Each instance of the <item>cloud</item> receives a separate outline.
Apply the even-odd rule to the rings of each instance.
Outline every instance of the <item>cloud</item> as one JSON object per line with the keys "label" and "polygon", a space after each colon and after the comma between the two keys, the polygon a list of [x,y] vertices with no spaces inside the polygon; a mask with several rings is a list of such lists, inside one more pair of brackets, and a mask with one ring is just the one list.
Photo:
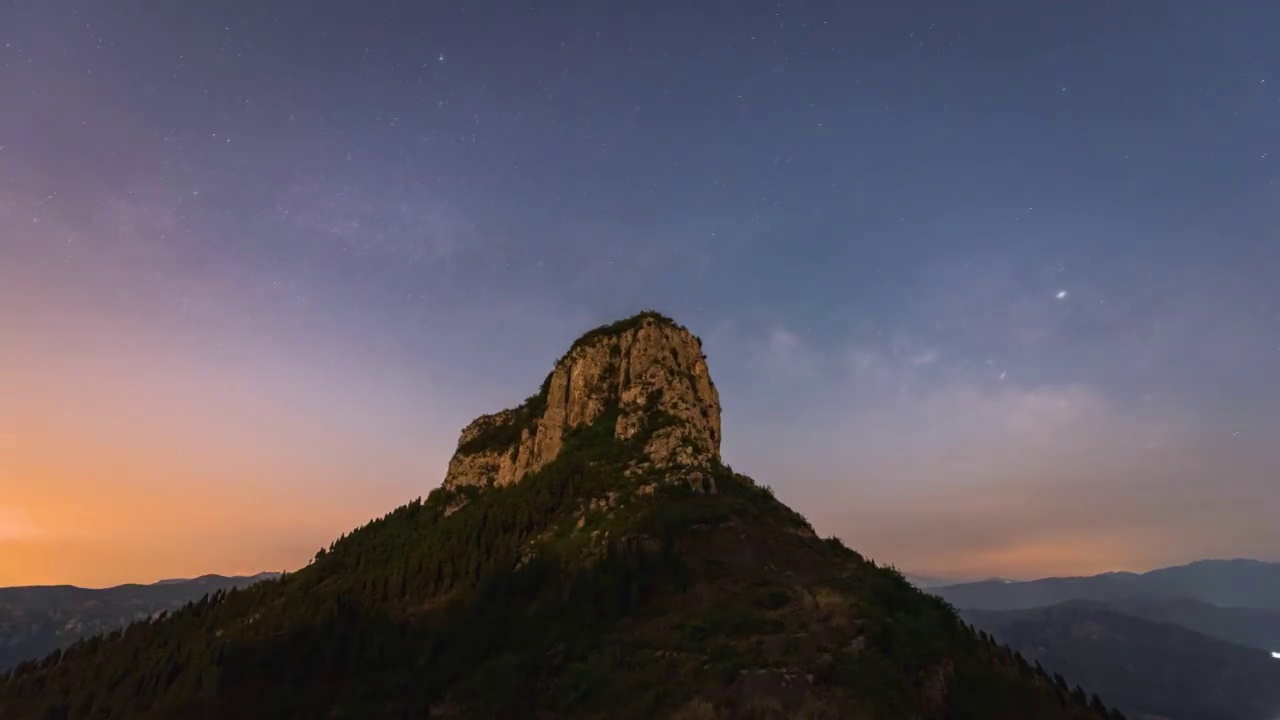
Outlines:
{"label": "cloud", "polygon": [[746,368],[756,377],[765,378],[768,382],[792,385],[796,382],[810,382],[826,370],[830,360],[798,331],[783,324],[772,324],[761,336],[743,336],[741,328],[725,326],[712,333],[708,342],[715,346],[728,348],[727,352],[744,359]]}
{"label": "cloud", "polygon": [[767,353],[766,360],[772,364],[784,366],[794,366],[798,364],[808,364],[812,359],[809,352],[795,332],[781,326],[775,326],[769,333],[767,341]]}
{"label": "cloud", "polygon": [[16,508],[8,507],[0,507],[0,541],[27,540],[39,536],[40,531],[30,520],[25,513]]}
{"label": "cloud", "polygon": [[938,351],[928,350],[915,355],[908,359],[908,363],[914,366],[930,365],[938,361],[939,357]]}
{"label": "cloud", "polygon": [[1217,541],[1236,527],[1266,528],[1277,505],[1269,488],[1267,463],[1259,463],[1259,448],[1230,448],[1231,437],[1205,438],[1196,428],[1160,414],[1125,409],[1085,386],[993,387],[962,378],[926,383],[904,371],[879,371],[874,385],[851,394],[861,400],[841,412],[787,430],[768,445],[804,447],[803,459],[787,453],[777,464],[755,457],[772,482],[825,532],[836,533],[873,556],[923,572],[940,574],[1025,576],[1054,572],[1085,572],[1179,561],[1183,552],[1198,555],[1263,553],[1280,541],[1275,531],[1225,545]]}
{"label": "cloud", "polygon": [[[1251,556],[1278,559],[1280,499],[1271,487],[1280,470],[1280,456],[1266,439],[1271,423],[1223,425],[1205,386],[1177,382],[1180,378],[1222,376],[1217,401],[1242,413],[1253,393],[1229,368],[1247,369],[1261,355],[1238,356],[1272,334],[1247,307],[1251,293],[1212,276],[1170,284],[1154,298],[1082,286],[1061,302],[1054,295],[1055,273],[1028,273],[996,262],[983,271],[927,273],[893,322],[825,339],[804,341],[781,325],[737,342],[774,364],[752,362],[747,382],[759,409],[780,420],[770,424],[731,423],[725,434],[730,463],[772,485],[824,533],[836,533],[866,553],[917,572],[950,576],[1022,576],[1145,568],[1211,556]],[[770,367],[802,363],[809,371],[779,385]]]}
{"label": "cloud", "polygon": [[308,179],[290,185],[275,204],[277,219],[295,230],[303,244],[331,243],[351,257],[368,256],[373,260],[390,260],[424,266],[436,265],[449,266],[472,254],[487,249],[474,223],[469,221],[462,210],[422,188],[414,188],[382,182],[370,190],[368,180],[357,182],[353,179],[329,178],[324,180]]}

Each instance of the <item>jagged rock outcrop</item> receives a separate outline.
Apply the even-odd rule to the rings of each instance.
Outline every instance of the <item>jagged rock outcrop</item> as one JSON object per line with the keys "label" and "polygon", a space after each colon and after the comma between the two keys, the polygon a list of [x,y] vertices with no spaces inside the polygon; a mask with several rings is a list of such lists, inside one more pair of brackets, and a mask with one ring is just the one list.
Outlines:
{"label": "jagged rock outcrop", "polygon": [[445,487],[510,485],[554,460],[571,430],[593,423],[606,412],[616,412],[615,437],[637,444],[652,464],[659,468],[698,467],[718,459],[721,436],[720,403],[698,338],[673,321],[655,313],[644,313],[592,331],[581,337],[557,363],[538,393],[517,408],[480,417],[464,428],[444,481]]}

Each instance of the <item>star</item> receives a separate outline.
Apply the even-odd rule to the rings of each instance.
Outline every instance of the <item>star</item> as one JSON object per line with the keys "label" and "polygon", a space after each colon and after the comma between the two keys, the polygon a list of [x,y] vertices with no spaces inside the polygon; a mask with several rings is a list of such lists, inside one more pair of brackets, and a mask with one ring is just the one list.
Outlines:
{"label": "star", "polygon": [[1061,300],[1066,298],[1068,294],[1066,290],[1060,290],[1056,295],[1057,299]]}

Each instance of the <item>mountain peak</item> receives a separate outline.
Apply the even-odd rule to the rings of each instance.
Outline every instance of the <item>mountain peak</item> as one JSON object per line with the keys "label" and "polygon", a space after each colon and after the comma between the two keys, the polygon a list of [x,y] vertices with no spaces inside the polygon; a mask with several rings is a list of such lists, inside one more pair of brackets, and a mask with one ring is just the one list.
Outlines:
{"label": "mountain peak", "polygon": [[612,419],[615,437],[637,450],[637,463],[665,469],[695,468],[718,462],[721,435],[720,402],[698,338],[678,323],[656,312],[648,311],[592,330],[579,337],[556,363],[538,391],[517,407],[477,418],[463,429],[444,482],[446,487],[510,485],[555,460],[570,433],[600,421]]}
{"label": "mountain peak", "polygon": [[25,662],[0,678],[0,718],[298,717],[599,718],[918,718],[922,720],[1113,720],[1104,707],[963,624],[953,608],[834,539],[824,540],[768,488],[718,462],[720,406],[697,338],[665,317],[643,314],[587,333],[559,360],[539,392],[516,409],[481,418],[464,430],[445,485],[336,540],[303,569],[235,593],[215,592],[165,618],[136,623],[123,632],[82,642],[41,662]]}

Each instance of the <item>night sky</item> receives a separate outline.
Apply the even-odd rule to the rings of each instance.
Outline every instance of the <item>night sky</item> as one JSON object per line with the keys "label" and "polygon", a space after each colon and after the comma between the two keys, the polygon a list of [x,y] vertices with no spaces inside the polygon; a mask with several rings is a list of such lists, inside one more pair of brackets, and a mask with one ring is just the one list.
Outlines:
{"label": "night sky", "polygon": [[340,2],[13,0],[0,3],[0,584],[149,582],[163,577],[297,568],[337,535],[438,486],[462,424],[527,397],[573,338],[593,326],[654,307],[701,334],[724,405],[724,459],[853,547],[910,571],[961,578],[1138,570],[1206,557],[1280,558],[1280,2],[1272,0],[908,0],[904,2]]}

